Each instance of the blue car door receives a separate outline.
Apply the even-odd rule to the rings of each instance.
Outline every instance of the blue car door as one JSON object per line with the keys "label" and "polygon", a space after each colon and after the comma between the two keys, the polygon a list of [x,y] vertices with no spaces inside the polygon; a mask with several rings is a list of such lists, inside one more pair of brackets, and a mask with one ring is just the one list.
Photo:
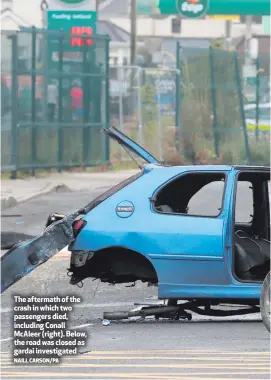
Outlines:
{"label": "blue car door", "polygon": [[[169,201],[168,205],[158,205],[154,203],[150,223],[154,238],[156,242],[155,249],[149,255],[157,271],[159,278],[159,296],[166,294],[167,298],[172,297],[179,297],[180,294],[193,295],[201,289],[210,292],[217,285],[225,285],[229,283],[229,278],[227,268],[227,259],[225,243],[226,239],[228,211],[227,205],[230,194],[230,185],[227,190],[227,173],[214,173],[214,181],[205,185],[189,199],[189,188],[178,190],[171,196],[177,199],[176,204]],[[196,174],[192,173],[194,179],[185,181],[196,189],[205,181],[205,175],[213,175],[209,173],[199,172],[201,184],[193,185],[193,181],[197,181]],[[178,204],[178,196],[185,200],[181,202],[179,208],[184,207],[183,211],[174,209]],[[166,196],[160,196],[162,203],[166,200]],[[159,196],[159,189],[155,197],[157,202]]]}

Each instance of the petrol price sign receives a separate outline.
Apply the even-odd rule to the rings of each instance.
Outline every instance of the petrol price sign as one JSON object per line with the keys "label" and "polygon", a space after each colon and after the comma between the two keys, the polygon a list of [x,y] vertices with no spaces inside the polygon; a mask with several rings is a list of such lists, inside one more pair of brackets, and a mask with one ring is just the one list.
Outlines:
{"label": "petrol price sign", "polygon": [[96,32],[96,11],[68,11],[65,10],[61,11],[48,11],[48,31],[63,31],[64,35],[61,47],[61,43],[59,34],[53,34],[49,37],[48,46],[49,67],[53,68],[58,61],[59,53],[61,49],[62,51],[63,62],[78,62],[78,57],[83,54],[82,46],[93,47],[93,41],[92,37]]}

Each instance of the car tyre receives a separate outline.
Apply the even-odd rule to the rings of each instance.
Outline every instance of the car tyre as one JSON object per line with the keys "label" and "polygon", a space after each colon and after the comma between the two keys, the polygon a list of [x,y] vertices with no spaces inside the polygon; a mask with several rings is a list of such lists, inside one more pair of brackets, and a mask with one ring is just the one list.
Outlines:
{"label": "car tyre", "polygon": [[270,332],[270,280],[271,272],[269,272],[264,281],[263,284],[261,292],[260,305],[261,316],[264,324],[267,330]]}

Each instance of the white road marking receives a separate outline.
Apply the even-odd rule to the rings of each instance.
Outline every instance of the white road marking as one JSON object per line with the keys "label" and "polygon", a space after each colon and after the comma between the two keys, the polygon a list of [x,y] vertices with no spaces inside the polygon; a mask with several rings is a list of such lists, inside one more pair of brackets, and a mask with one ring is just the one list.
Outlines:
{"label": "white road marking", "polygon": [[69,328],[72,329],[81,328],[89,326],[93,326],[95,324],[91,323],[87,323],[89,324],[84,324],[71,327]]}
{"label": "white road marking", "polygon": [[13,337],[8,337],[10,338],[1,339],[0,342],[8,341],[9,340],[13,339]]}

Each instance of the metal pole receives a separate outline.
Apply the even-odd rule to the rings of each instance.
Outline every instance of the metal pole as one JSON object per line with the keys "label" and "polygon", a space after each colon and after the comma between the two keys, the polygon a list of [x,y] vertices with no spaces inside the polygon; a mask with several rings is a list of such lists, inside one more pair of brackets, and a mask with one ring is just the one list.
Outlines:
{"label": "metal pole", "polygon": [[226,38],[230,38],[231,36],[231,28],[232,24],[231,20],[226,20],[225,23],[225,34]]}
{"label": "metal pole", "polygon": [[234,56],[235,72],[237,88],[238,92],[239,104],[241,115],[242,125],[244,137],[245,152],[247,160],[247,163],[250,164],[250,154],[248,138],[247,127],[246,123],[244,107],[243,98],[242,84],[240,74],[238,62],[238,57],[236,52],[234,52]]}
{"label": "metal pole", "polygon": [[37,139],[37,134],[35,122],[36,120],[36,40],[37,36],[36,29],[34,26],[32,29],[32,47],[31,52],[32,56],[31,71],[31,80],[32,84],[31,91],[31,116],[32,126],[31,124],[32,132],[32,164],[31,162],[32,170],[32,176],[36,175],[35,174],[35,170],[37,163],[36,151]]}
{"label": "metal pole", "polygon": [[99,9],[99,0],[96,0],[95,3],[96,18],[97,22],[98,21]]}
{"label": "metal pole", "polygon": [[136,45],[137,27],[136,23],[137,19],[136,8],[137,0],[129,0],[131,1],[130,22],[131,27],[130,38],[130,64],[131,66],[135,65],[136,61]]}
{"label": "metal pole", "polygon": [[176,140],[176,144],[177,150],[180,146],[181,134],[181,113],[180,115],[181,109],[180,111],[181,103],[181,87],[180,89],[181,83],[180,84],[181,78],[181,69],[180,54],[180,50],[181,46],[178,40],[176,47],[176,95],[175,116]]}
{"label": "metal pole", "polygon": [[45,7],[47,8],[42,9],[42,28],[43,30],[41,34],[42,40],[42,53],[43,75],[43,118],[46,123],[48,122],[48,91],[49,75],[50,77],[49,70],[49,59],[48,55],[49,53],[48,46],[48,42],[50,38],[48,34],[47,15],[47,9],[48,5],[45,1]]}
{"label": "metal pole", "polygon": [[[106,50],[105,65],[105,103],[106,123],[106,128],[108,128],[110,123],[110,88],[109,67],[109,61],[110,57],[109,50],[110,49],[109,42],[110,42],[109,38],[105,41],[106,47],[105,45]],[[109,138],[106,133],[105,136],[105,156],[104,158],[106,163],[109,163],[110,159],[110,147]]]}
{"label": "metal pole", "polygon": [[250,51],[250,44],[252,37],[252,17],[251,15],[247,15],[246,18],[246,29],[245,36],[246,48],[245,63],[246,65],[250,65],[251,64]]}
{"label": "metal pole", "polygon": [[256,62],[256,117],[255,136],[257,141],[258,141],[259,135],[259,111],[260,93],[260,79],[259,72],[260,68],[259,57],[257,57]]}
{"label": "metal pole", "polygon": [[48,50],[48,39],[50,38],[47,33],[42,33],[42,42],[43,50],[42,54],[43,70],[43,114],[44,120],[47,124],[48,120],[48,87],[49,79],[50,73],[49,75],[48,55],[49,51]]}
{"label": "metal pole", "polygon": [[142,117],[142,113],[141,94],[141,77],[142,71],[140,67],[138,67],[137,70],[137,93],[138,91],[137,99],[138,117],[138,136],[139,144],[142,145],[143,145],[143,132]]}
{"label": "metal pole", "polygon": [[[124,79],[123,70],[123,66],[119,66],[117,70],[118,70],[119,86],[119,117],[120,129],[123,133],[123,95]],[[121,146],[120,153],[121,161],[123,161],[123,150]]]}
{"label": "metal pole", "polygon": [[212,47],[210,47],[210,68],[211,88],[212,107],[213,109],[213,128],[214,144],[216,159],[219,155],[219,140],[217,128],[217,111],[216,96],[215,77],[214,73],[215,69],[214,64],[214,52]]}
{"label": "metal pole", "polygon": [[12,51],[12,73],[11,96],[11,133],[12,137],[11,158],[11,163],[13,168],[11,175],[11,179],[17,179],[18,157],[17,133],[18,111],[18,75],[17,71],[18,57],[18,47],[17,34],[11,35]]}
{"label": "metal pole", "polygon": [[158,145],[159,161],[162,162],[163,160],[163,139],[162,132],[161,113],[161,104],[160,85],[160,79],[158,79],[157,86],[156,85],[157,95],[157,107],[158,125]]}
{"label": "metal pole", "polygon": [[64,36],[62,32],[62,30],[60,30],[59,37],[59,52],[58,73],[59,78],[58,97],[58,104],[59,108],[58,109],[58,172],[62,172],[63,158],[63,132],[62,128],[63,108],[63,60]]}
{"label": "metal pole", "polygon": [[83,124],[82,135],[83,139],[82,143],[83,147],[83,163],[84,167],[86,167],[88,163],[89,159],[89,140],[90,136],[89,117],[89,106],[90,102],[89,95],[89,84],[90,80],[89,75],[89,66],[87,56],[87,42],[86,44],[87,38],[83,36],[83,47],[82,51],[83,55],[83,81],[82,85],[83,91]]}

